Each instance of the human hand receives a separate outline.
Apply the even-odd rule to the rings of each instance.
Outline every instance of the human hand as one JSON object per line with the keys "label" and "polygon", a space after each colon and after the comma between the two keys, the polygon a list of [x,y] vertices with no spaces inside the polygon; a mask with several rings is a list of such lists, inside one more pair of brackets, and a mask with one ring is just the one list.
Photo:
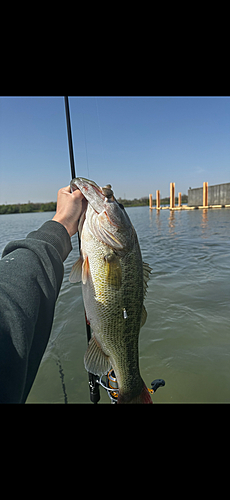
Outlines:
{"label": "human hand", "polygon": [[54,220],[60,223],[64,226],[71,237],[78,231],[78,222],[81,215],[85,210],[87,206],[87,201],[79,189],[78,189],[71,193],[70,185],[59,190],[57,196],[57,206],[56,213],[52,220]]}

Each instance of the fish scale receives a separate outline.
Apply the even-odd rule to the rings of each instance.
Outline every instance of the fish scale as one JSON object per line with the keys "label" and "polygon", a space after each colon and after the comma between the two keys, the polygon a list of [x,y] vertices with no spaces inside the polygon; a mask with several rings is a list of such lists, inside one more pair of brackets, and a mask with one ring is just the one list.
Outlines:
{"label": "fish scale", "polygon": [[71,282],[82,279],[82,287],[83,297],[87,318],[91,326],[92,334],[84,360],[86,369],[90,372],[100,376],[107,372],[112,367],[116,375],[119,391],[118,403],[152,403],[149,393],[140,375],[138,345],[140,327],[144,324],[147,315],[143,303],[150,271],[148,264],[143,264],[139,245],[136,233],[124,208],[120,207],[112,192],[111,187],[100,188],[92,181],[78,178],[73,181],[88,200],[88,204],[84,220],[81,224],[81,256],[79,260],[73,267],[70,278]]}

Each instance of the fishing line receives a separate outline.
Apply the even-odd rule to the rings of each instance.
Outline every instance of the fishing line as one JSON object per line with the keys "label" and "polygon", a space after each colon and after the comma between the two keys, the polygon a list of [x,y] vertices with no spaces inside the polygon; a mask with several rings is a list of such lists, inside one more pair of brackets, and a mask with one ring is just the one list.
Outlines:
{"label": "fishing line", "polygon": [[[68,138],[69,150],[70,159],[71,171],[72,178],[76,177],[74,159],[73,150],[72,137],[71,130],[70,115],[68,99],[68,97],[64,97],[66,115],[67,129]],[[65,383],[64,380],[64,372],[59,355],[57,355],[57,359],[56,364],[58,367],[61,380],[62,387],[64,398],[64,403],[68,405],[68,400]]]}
{"label": "fishing line", "polygon": [[[67,130],[69,149],[70,161],[72,180],[76,177],[76,172],[75,170],[74,157],[72,139],[70,116],[68,96],[64,96],[66,115]],[[96,382],[96,376],[88,371],[89,384],[90,392],[90,397],[91,401],[95,404],[100,400],[99,386]],[[90,326],[87,321],[86,314],[85,312],[85,319],[87,338],[88,344],[91,338],[91,331]],[[78,232],[79,254],[80,252],[81,244],[80,239],[79,232]]]}
{"label": "fishing line", "polygon": [[102,140],[102,135],[100,123],[99,113],[98,104],[97,98],[95,98],[96,102],[97,115],[98,123],[100,137],[101,147],[102,153],[103,163],[105,163],[104,160],[104,152]]}
{"label": "fishing line", "polygon": [[67,404],[68,404],[67,392],[66,391],[64,380],[64,373],[59,356],[58,357],[56,364],[59,368],[59,372],[61,380],[63,393],[64,395],[64,403]]}
{"label": "fishing line", "polygon": [[84,116],[83,114],[83,118],[84,134],[85,143],[86,157],[87,167],[88,179],[90,176],[89,172],[88,159],[88,152],[87,147],[86,136],[85,123]]}

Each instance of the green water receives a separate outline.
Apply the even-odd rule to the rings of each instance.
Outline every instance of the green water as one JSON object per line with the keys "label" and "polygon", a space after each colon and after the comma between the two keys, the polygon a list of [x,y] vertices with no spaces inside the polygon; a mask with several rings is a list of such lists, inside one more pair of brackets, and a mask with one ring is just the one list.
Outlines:
{"label": "green water", "polygon": [[[230,210],[226,209],[169,212],[169,210],[159,211],[149,211],[148,207],[135,207],[126,209],[138,234],[144,262],[148,262],[153,269],[145,302],[148,318],[140,334],[140,367],[142,376],[147,386],[151,388],[151,381],[157,378],[163,378],[167,384],[161,388],[151,397],[154,403],[230,402],[230,308],[229,304],[230,290]],[[80,284],[70,284],[68,278],[72,265],[78,257],[78,246],[77,237],[73,236],[72,241],[74,249],[66,260],[64,279],[56,306],[54,321],[49,343],[27,402],[32,403],[65,402],[58,364],[59,359],[63,370],[65,387],[68,403],[89,403],[88,377],[84,367],[83,358],[87,343],[86,338],[82,296]],[[30,231],[37,228],[46,220],[53,217],[51,213],[42,214],[21,214],[0,216],[1,232],[1,248],[11,239],[23,237]],[[101,403],[111,403],[105,391],[100,389]]]}

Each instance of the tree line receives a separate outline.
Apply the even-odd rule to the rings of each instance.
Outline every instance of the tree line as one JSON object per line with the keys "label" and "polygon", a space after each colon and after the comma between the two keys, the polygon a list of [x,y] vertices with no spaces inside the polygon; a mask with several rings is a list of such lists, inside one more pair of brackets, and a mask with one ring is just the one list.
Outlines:
{"label": "tree line", "polygon": [[[0,214],[25,213],[37,212],[41,212],[56,211],[56,202],[40,203],[35,203],[29,202],[25,204],[6,204],[0,205]],[[118,198],[118,202],[123,204],[124,207],[143,206],[149,206],[149,197],[143,197],[139,199],[135,198],[136,199],[126,199]],[[170,201],[170,197],[166,197],[161,199],[161,205],[169,205]],[[182,203],[188,203],[188,197],[185,193],[182,196]],[[178,204],[178,199],[179,198],[175,197],[175,203]],[[156,200],[153,198],[153,205],[156,204]]]}
{"label": "tree line", "polygon": [[0,214],[25,213],[38,212],[40,212],[56,211],[56,202],[40,203],[35,203],[29,202],[25,204],[6,204],[0,205]]}

